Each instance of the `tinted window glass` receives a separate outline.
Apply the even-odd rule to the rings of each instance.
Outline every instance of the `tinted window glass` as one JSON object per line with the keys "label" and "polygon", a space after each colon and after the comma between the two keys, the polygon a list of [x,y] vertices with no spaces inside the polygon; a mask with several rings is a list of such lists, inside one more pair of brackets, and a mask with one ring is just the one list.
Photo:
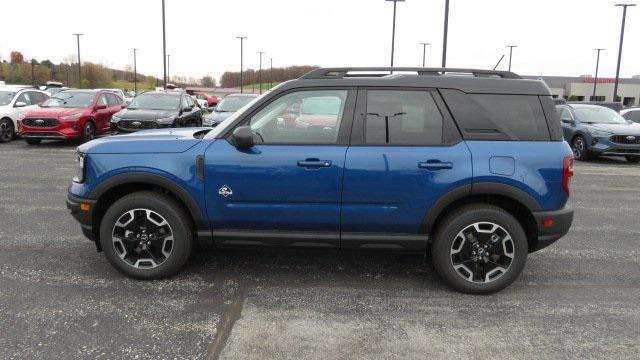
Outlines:
{"label": "tinted window glass", "polygon": [[629,117],[628,116],[627,119],[635,122],[640,123],[640,111],[631,111],[624,115],[627,115],[628,113]]}
{"label": "tinted window glass", "polygon": [[560,116],[561,120],[572,120],[572,117],[569,110],[566,108],[561,108],[561,111]]}
{"label": "tinted window glass", "polygon": [[336,143],[348,93],[348,90],[320,90],[318,91],[300,91],[284,95],[278,98],[259,111],[250,121],[251,128],[256,135],[256,141],[266,143],[286,143],[319,144]]}
{"label": "tinted window glass", "polygon": [[16,104],[18,102],[22,102],[26,103],[27,106],[35,104],[33,103],[30,95],[29,92],[22,92],[16,100]]}
{"label": "tinted window glass", "polygon": [[465,139],[486,140],[550,140],[549,128],[538,96],[532,95],[474,94],[469,94],[456,90],[440,90],[452,114],[462,131]]}
{"label": "tinted window glass", "polygon": [[44,102],[46,99],[47,101],[47,96],[45,94],[37,92],[30,92],[30,96],[31,100],[34,104],[38,104]]}
{"label": "tinted window glass", "polygon": [[107,98],[108,105],[109,107],[114,106],[116,106],[120,104],[120,102],[118,98],[115,94],[106,94]]}
{"label": "tinted window glass", "polygon": [[413,144],[418,145],[441,144],[443,136],[443,118],[436,105],[430,93],[425,91],[368,90],[367,95],[367,113],[365,123],[365,142],[369,144],[377,144],[406,145]]}

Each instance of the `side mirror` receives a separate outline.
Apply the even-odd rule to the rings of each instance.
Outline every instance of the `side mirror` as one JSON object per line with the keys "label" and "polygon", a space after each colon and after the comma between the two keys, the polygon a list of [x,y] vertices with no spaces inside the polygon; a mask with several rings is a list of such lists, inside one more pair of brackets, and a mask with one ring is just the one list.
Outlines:
{"label": "side mirror", "polygon": [[20,101],[18,103],[17,101],[14,105],[14,107],[24,107],[28,105],[24,102]]}
{"label": "side mirror", "polygon": [[236,146],[241,149],[246,149],[250,148],[254,146],[253,134],[249,126],[240,126],[233,131],[232,136]]}
{"label": "side mirror", "polygon": [[96,110],[102,110],[107,108],[107,105],[105,104],[97,104],[95,107]]}

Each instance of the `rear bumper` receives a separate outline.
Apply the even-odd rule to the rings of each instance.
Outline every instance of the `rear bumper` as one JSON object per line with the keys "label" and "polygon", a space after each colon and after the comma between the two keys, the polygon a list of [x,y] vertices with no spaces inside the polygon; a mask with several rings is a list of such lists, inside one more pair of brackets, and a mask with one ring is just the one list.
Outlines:
{"label": "rear bumper", "polygon": [[560,210],[539,212],[533,213],[538,229],[538,240],[536,246],[532,251],[537,251],[550,245],[568,233],[572,223],[574,214],[574,210],[568,207],[566,207]]}
{"label": "rear bumper", "polygon": [[[96,242],[96,237],[93,231],[93,226],[92,222],[94,209],[97,201],[95,200],[78,197],[69,193],[67,197],[66,204],[67,208],[70,210],[71,214],[80,224],[83,233],[85,237],[92,241]],[[88,206],[88,210],[82,209],[81,205]]]}

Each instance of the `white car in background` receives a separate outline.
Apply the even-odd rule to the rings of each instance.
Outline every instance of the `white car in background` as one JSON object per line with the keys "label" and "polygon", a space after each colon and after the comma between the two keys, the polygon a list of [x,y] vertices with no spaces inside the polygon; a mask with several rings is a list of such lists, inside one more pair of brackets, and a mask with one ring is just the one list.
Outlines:
{"label": "white car in background", "polygon": [[633,107],[625,109],[624,109],[620,111],[620,115],[624,117],[627,120],[632,121],[636,123],[640,123],[640,107]]}
{"label": "white car in background", "polygon": [[50,96],[46,92],[31,88],[9,87],[0,87],[0,143],[7,142],[11,140],[15,137],[18,126],[18,120],[20,120],[20,116],[35,108],[41,103],[47,100]]}

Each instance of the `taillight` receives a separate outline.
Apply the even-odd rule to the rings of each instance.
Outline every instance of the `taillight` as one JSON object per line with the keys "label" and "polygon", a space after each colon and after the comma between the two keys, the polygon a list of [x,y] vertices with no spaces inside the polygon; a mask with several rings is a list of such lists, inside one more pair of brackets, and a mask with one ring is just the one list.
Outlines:
{"label": "taillight", "polygon": [[573,177],[574,173],[573,168],[574,158],[571,156],[563,158],[563,169],[562,184],[563,188],[567,194],[568,196],[570,193],[570,186],[571,178]]}

